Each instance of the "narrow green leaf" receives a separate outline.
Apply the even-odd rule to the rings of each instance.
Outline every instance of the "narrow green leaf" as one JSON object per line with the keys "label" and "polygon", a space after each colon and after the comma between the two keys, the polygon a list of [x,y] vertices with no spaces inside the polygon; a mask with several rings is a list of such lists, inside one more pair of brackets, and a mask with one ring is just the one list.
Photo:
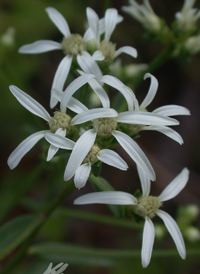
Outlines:
{"label": "narrow green leaf", "polygon": [[10,221],[4,225],[0,228],[0,260],[2,259],[11,252],[18,246],[30,235],[41,220],[42,219],[35,215],[28,215],[24,216],[18,217],[13,220]]}

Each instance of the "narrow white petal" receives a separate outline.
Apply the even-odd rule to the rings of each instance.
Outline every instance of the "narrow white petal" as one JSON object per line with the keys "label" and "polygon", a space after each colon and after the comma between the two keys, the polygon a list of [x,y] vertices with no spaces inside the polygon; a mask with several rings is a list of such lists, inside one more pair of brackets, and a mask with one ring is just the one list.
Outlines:
{"label": "narrow white petal", "polygon": [[167,213],[161,210],[157,210],[156,214],[162,219],[165,225],[172,237],[176,245],[178,251],[182,259],[185,259],[186,257],[186,251],[184,241],[180,230],[178,226],[172,217]]}
{"label": "narrow white petal", "polygon": [[155,96],[157,92],[158,86],[158,82],[156,78],[151,74],[150,73],[146,73],[144,76],[144,80],[148,78],[149,76],[151,79],[151,84],[148,92],[145,98],[141,104],[140,106],[143,110],[144,109],[151,103]]}
{"label": "narrow white petal", "polygon": [[120,54],[124,53],[129,55],[135,58],[137,58],[137,50],[134,48],[130,46],[125,46],[123,47],[122,47],[117,50],[116,51],[114,55],[114,58],[118,57]]}
{"label": "narrow white petal", "polygon": [[96,132],[94,129],[90,129],[80,136],[75,145],[73,149],[69,159],[65,170],[64,179],[66,181],[72,178],[72,177],[75,173],[77,169],[83,161],[86,156],[93,145],[95,141],[96,137]]}
{"label": "narrow white petal", "polygon": [[46,121],[49,122],[51,118],[51,117],[47,111],[46,111],[42,105],[41,105],[35,100],[30,96],[18,88],[18,87],[12,85],[8,87],[12,93],[20,103],[23,106],[32,113],[42,118]]}
{"label": "narrow white petal", "polygon": [[66,56],[60,63],[58,67],[54,77],[52,86],[51,91],[50,107],[53,108],[55,107],[58,102],[58,101],[53,95],[53,94],[52,90],[54,89],[59,91],[63,91],[63,88],[66,80],[68,76],[69,71],[70,71],[72,60],[73,57],[71,56]]}
{"label": "narrow white petal", "polygon": [[154,130],[160,132],[164,134],[170,138],[174,140],[180,144],[181,146],[184,142],[181,136],[174,130],[168,127],[164,126],[146,126],[141,129],[143,132],[143,130],[147,130],[154,131]]}
{"label": "narrow white petal", "polygon": [[77,78],[68,86],[64,92],[63,97],[61,101],[61,105],[60,106],[61,112],[65,112],[66,110],[67,105],[72,95],[80,88],[90,80],[93,76],[94,75],[82,75]]}
{"label": "narrow white petal", "polygon": [[128,193],[120,191],[102,191],[104,192],[93,193],[87,194],[82,196],[78,198],[74,201],[74,204],[106,204],[125,205],[133,205],[137,204],[137,199],[132,195]]}
{"label": "narrow white petal", "polygon": [[[50,161],[52,159],[59,149],[59,147],[57,147],[51,144],[49,147],[47,155],[47,161]],[[65,137],[66,133],[66,130],[64,130],[60,128],[54,133],[56,134],[60,136],[61,136]]]}
{"label": "narrow white petal", "polygon": [[124,160],[115,152],[109,149],[103,149],[98,153],[97,158],[101,161],[111,166],[113,166],[119,169],[123,170],[127,170],[128,168],[128,166]]}
{"label": "narrow white petal", "polygon": [[30,44],[25,45],[19,48],[18,52],[21,53],[33,54],[37,54],[47,52],[54,50],[62,49],[62,47],[60,43],[54,41],[48,40],[39,40],[35,42]]}
{"label": "narrow white petal", "polygon": [[155,173],[149,161],[145,155],[144,153],[133,139],[124,133],[120,132],[121,131],[114,130],[112,133],[119,143],[129,155],[142,170],[146,173],[149,178],[153,181],[155,180]]}
{"label": "narrow white petal", "polygon": [[45,9],[48,15],[51,20],[64,36],[69,36],[71,34],[70,31],[68,24],[62,14],[55,9],[56,8],[49,7]]}
{"label": "narrow white petal", "polygon": [[97,45],[99,45],[100,37],[100,33],[99,18],[95,11],[92,9],[88,7],[87,6],[86,12],[89,25],[92,32],[93,36],[95,39],[97,43]]}
{"label": "narrow white petal", "polygon": [[101,51],[99,50],[98,50],[94,52],[92,56],[92,59],[95,61],[103,61],[105,58]]}
{"label": "narrow white petal", "polygon": [[7,162],[10,169],[14,169],[19,163],[24,156],[40,139],[44,137],[45,133],[49,131],[45,130],[44,131],[40,131],[35,133],[31,135],[18,145],[16,149],[13,151],[9,157]]}
{"label": "narrow white petal", "polygon": [[158,108],[153,111],[153,113],[154,113],[164,116],[168,116],[185,115],[190,115],[190,111],[186,108],[182,106],[176,105],[165,105],[167,106],[163,106]]}
{"label": "narrow white petal", "polygon": [[[63,265],[63,263],[60,263],[55,266],[54,268],[51,269],[52,272],[58,269],[59,268]],[[55,274],[55,273],[50,273],[50,274]],[[56,272],[57,272],[57,271]],[[48,273],[49,274],[49,273]],[[57,273],[56,274],[57,274]]]}
{"label": "narrow white petal", "polygon": [[163,126],[164,125],[177,125],[180,123],[176,120],[171,118],[158,115],[153,113],[140,111],[124,111],[126,112],[119,113],[117,120],[119,122],[131,124],[151,125]]}
{"label": "narrow white petal", "polygon": [[118,12],[116,9],[112,8],[111,9],[107,9],[105,15],[105,40],[109,41],[112,34],[117,24],[117,20]]}
{"label": "narrow white petal", "polygon": [[90,82],[88,82],[91,87],[95,93],[96,93],[100,100],[104,108],[109,108],[110,106],[110,101],[108,96],[106,92],[96,79],[93,79],[93,78],[88,81]]}
{"label": "narrow white petal", "polygon": [[102,73],[98,65],[93,59],[92,56],[87,52],[85,51],[81,53],[83,54],[77,56],[77,59],[78,63],[84,72],[88,74],[92,74],[96,76],[97,80],[99,80],[100,81],[102,77]]}
{"label": "narrow white petal", "polygon": [[76,113],[80,113],[88,110],[88,108],[80,102],[80,101],[73,97],[72,96],[69,100],[68,105],[67,103],[67,108],[68,108],[74,112]]}
{"label": "narrow white petal", "polygon": [[145,221],[143,233],[142,246],[141,257],[142,255],[142,265],[145,269],[148,266],[151,259],[152,252],[155,236],[155,229],[153,224],[150,218],[146,216]]}
{"label": "narrow white petal", "polygon": [[137,165],[137,168],[141,184],[142,189],[143,197],[149,196],[151,185],[150,179],[149,179],[144,171]]}
{"label": "narrow white petal", "polygon": [[[62,273],[68,266],[68,264],[66,263],[62,266],[61,267],[58,271],[57,269],[57,274],[62,274]],[[53,273],[52,272],[52,274],[53,274]]]}
{"label": "narrow white petal", "polygon": [[127,91],[128,90],[124,88],[125,85],[118,79],[116,77],[108,75],[104,75],[101,79],[102,82],[116,89],[121,92],[121,93],[124,97],[127,102],[128,108],[129,110],[133,110],[134,106],[133,97],[130,93],[131,90]]}
{"label": "narrow white petal", "polygon": [[158,198],[163,202],[164,201],[169,200],[173,198],[179,194],[185,186],[187,184],[189,177],[189,170],[186,168],[184,168],[179,175],[174,178],[171,182],[163,191],[159,196]]}
{"label": "narrow white petal", "polygon": [[118,114],[116,110],[109,108],[97,108],[93,109],[90,109],[86,111],[76,115],[71,121],[71,125],[74,125],[84,123],[88,121],[90,121],[99,118],[105,118],[112,117],[114,118],[118,116]]}
{"label": "narrow white petal", "polygon": [[68,150],[72,150],[74,148],[75,144],[75,142],[73,142],[73,141],[69,139],[54,133],[46,133],[45,135],[45,139],[51,144],[56,147]]}
{"label": "narrow white petal", "polygon": [[77,169],[75,173],[74,179],[74,183],[76,187],[77,188],[79,189],[85,186],[86,183],[90,174],[91,169],[91,165],[87,163],[80,165]]}

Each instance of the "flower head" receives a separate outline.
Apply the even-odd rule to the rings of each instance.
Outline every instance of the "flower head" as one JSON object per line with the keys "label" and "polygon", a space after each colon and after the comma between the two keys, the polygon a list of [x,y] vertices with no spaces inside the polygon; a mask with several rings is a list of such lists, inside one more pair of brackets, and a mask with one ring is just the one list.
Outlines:
{"label": "flower head", "polygon": [[134,197],[134,196],[128,193],[117,191],[108,191],[104,192],[87,194],[80,197],[75,200],[73,204],[96,204],[94,203],[102,204],[133,205],[133,211],[137,214],[141,216],[145,219],[143,234],[142,247],[141,256],[142,254],[142,263],[143,267],[147,267],[150,261],[154,242],[155,235],[155,231],[153,223],[151,220],[155,215],[159,216],[163,221],[165,225],[172,237],[176,245],[178,251],[182,259],[185,259],[186,253],[184,241],[181,233],[176,223],[169,214],[160,209],[164,201],[170,200],[180,193],[180,192],[185,186],[188,180],[189,176],[189,172],[187,168],[184,168],[178,176],[174,178],[171,182],[163,191],[158,197],[153,196],[149,196],[150,190],[150,180],[142,170],[138,167],[139,176],[141,181],[142,191],[142,196],[139,198]]}

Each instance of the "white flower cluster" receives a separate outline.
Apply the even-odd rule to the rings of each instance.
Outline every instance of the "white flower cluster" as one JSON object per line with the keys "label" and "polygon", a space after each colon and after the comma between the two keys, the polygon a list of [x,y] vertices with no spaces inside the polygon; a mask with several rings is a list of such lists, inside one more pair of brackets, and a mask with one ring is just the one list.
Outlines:
{"label": "white flower cluster", "polygon": [[[45,10],[51,20],[64,36],[61,43],[45,40],[38,41],[20,48],[18,52],[31,54],[45,52],[58,49],[63,51],[65,56],[60,63],[54,77],[50,95],[50,107],[54,108],[59,102],[60,108],[51,116],[37,101],[12,84],[9,89],[19,102],[29,111],[45,120],[48,124],[49,128],[35,133],[26,138],[11,154],[8,160],[8,164],[11,169],[15,168],[28,151],[41,139],[45,138],[49,144],[47,156],[47,161],[51,160],[60,148],[71,152],[64,174],[64,180],[69,180],[74,176],[75,186],[79,189],[85,185],[92,170],[92,166],[102,162],[122,170],[127,170],[128,164],[111,148],[118,143],[136,163],[141,181],[143,194],[138,200],[133,195],[122,192],[106,192],[89,194],[76,200],[76,204],[97,202],[112,204],[121,204],[132,205],[135,213],[145,218],[142,251],[142,264],[145,268],[150,261],[154,238],[154,229],[151,219],[156,215],[162,218],[175,242],[181,257],[185,259],[185,247],[180,231],[175,222],[169,215],[159,209],[163,202],[172,198],[180,192],[187,182],[188,178],[188,170],[184,169],[177,178],[172,181],[159,197],[149,196],[150,188],[150,180],[154,181],[156,177],[153,167],[139,146],[133,139],[140,132],[146,130],[154,130],[162,133],[181,144],[183,140],[179,134],[168,126],[174,126],[180,123],[170,116],[189,115],[189,110],[184,107],[175,105],[168,105],[160,107],[149,113],[147,109],[157,93],[158,81],[152,74],[146,72],[144,79],[150,78],[151,83],[148,92],[141,105],[132,90],[117,78],[111,75],[104,75],[102,68],[108,68],[121,53],[125,53],[133,57],[137,57],[137,51],[133,47],[125,46],[117,50],[115,45],[110,38],[117,24],[123,20],[115,8],[107,9],[104,18],[100,19],[94,10],[88,7],[86,11],[89,26],[84,35],[72,34],[64,17],[54,8],[49,7]],[[72,95],[81,88],[88,84],[88,95],[93,91],[99,97],[102,107],[89,109]],[[127,110],[118,113],[116,109],[110,107],[110,100],[105,85],[113,88],[122,94],[127,105]],[[73,62],[77,66],[79,76],[64,90],[64,85]],[[51,270],[51,264],[45,273],[61,273],[64,269],[63,265],[60,270],[55,271],[60,265]],[[73,114],[68,114],[66,109],[70,109]],[[148,1],[146,1],[147,8],[151,10]],[[93,49],[89,46],[92,40]]]}

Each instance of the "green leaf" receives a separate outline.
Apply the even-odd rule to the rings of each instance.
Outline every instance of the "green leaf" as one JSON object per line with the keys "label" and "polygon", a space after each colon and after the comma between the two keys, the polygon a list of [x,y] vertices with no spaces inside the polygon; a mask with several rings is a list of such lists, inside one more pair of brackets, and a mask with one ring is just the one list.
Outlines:
{"label": "green leaf", "polygon": [[10,221],[4,225],[0,228],[0,260],[4,258],[18,246],[29,236],[38,225],[42,219],[35,215],[27,215],[25,216],[18,217],[13,220]]}
{"label": "green leaf", "polygon": [[[91,175],[89,179],[92,184],[93,187],[96,192],[101,191],[115,191],[115,190],[104,178],[100,177],[95,177]],[[118,218],[122,218],[124,214],[123,213],[123,207],[119,205],[108,205],[109,208],[115,217],[116,216]]]}
{"label": "green leaf", "polygon": [[95,249],[86,247],[82,247],[70,244],[65,244],[54,242],[47,242],[30,247],[29,251],[29,255],[36,255],[49,260],[49,262],[66,262],[66,263],[78,265],[78,264],[82,265],[101,266],[109,266],[113,265],[114,261],[114,259],[109,258],[109,259],[104,256],[102,251],[101,253],[95,252]]}

